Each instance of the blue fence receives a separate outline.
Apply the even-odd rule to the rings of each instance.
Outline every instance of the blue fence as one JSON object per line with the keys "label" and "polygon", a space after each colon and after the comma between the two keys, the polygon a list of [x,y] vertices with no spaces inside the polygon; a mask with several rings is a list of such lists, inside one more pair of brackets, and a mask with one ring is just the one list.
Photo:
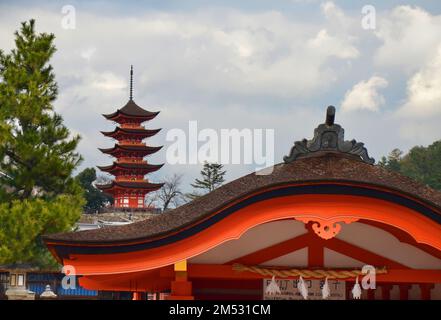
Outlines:
{"label": "blue fence", "polygon": [[63,296],[96,296],[98,295],[98,291],[92,290],[88,290],[78,285],[77,284],[75,289],[64,289],[60,284],[57,288],[57,294]]}

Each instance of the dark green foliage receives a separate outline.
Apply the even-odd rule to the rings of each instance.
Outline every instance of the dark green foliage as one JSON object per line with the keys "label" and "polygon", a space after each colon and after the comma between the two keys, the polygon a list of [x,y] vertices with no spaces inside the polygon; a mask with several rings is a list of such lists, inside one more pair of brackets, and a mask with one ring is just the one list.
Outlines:
{"label": "dark green foliage", "polygon": [[419,146],[413,147],[407,154],[403,156],[401,151],[397,153],[396,149],[391,153],[387,159],[385,157],[378,163],[388,169],[396,171],[428,185],[434,189],[441,190],[441,140],[435,142],[427,147]]}
{"label": "dark green foliage", "polygon": [[84,195],[86,202],[84,206],[84,211],[87,213],[94,213],[98,212],[108,203],[112,202],[112,197],[102,192],[94,186],[94,182],[97,178],[96,171],[94,168],[86,168],[76,176],[76,179],[81,186],[84,190]]}
{"label": "dark green foliage", "polygon": [[402,158],[403,152],[399,149],[396,148],[390,152],[387,158],[384,155],[382,158],[379,162],[378,164],[388,169],[393,171],[400,172],[400,163]]}

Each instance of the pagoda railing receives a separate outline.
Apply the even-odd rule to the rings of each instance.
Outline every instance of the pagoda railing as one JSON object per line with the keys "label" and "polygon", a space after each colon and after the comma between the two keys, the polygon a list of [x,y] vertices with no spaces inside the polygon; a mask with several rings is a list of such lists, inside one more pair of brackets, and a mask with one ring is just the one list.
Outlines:
{"label": "pagoda railing", "polygon": [[119,176],[115,177],[115,180],[118,181],[135,182],[147,182],[145,181],[143,176],[133,177],[122,176]]}
{"label": "pagoda railing", "polygon": [[158,214],[162,213],[162,209],[151,206],[146,206],[142,208],[119,207],[113,206],[109,206],[107,207],[101,208],[98,213],[103,213],[122,212],[138,212],[149,213]]}
{"label": "pagoda railing", "polygon": [[139,129],[144,129],[144,127],[139,124],[135,123],[137,124],[131,123],[123,123],[122,125],[121,123],[121,128]]}
{"label": "pagoda railing", "polygon": [[117,159],[117,163],[146,163],[146,161],[141,158],[132,158],[126,157],[122,157]]}
{"label": "pagoda railing", "polygon": [[128,140],[120,140],[119,143],[121,145],[131,145],[144,146],[146,145],[141,142],[143,141],[137,140],[139,141]]}

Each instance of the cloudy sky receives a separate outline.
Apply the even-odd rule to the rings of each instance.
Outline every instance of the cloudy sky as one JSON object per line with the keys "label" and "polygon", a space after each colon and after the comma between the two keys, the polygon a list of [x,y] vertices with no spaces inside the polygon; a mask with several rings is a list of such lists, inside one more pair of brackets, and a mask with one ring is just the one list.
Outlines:
{"label": "cloudy sky", "polygon": [[[60,88],[59,97],[55,105],[57,111],[62,114],[68,127],[82,136],[80,151],[85,158],[81,168],[109,164],[111,159],[98,151],[97,147],[109,147],[114,143],[101,135],[98,130],[111,130],[114,126],[101,116],[123,106],[128,100],[129,67],[133,63],[135,70],[134,98],[138,104],[152,111],[161,111],[160,115],[147,126],[164,130],[148,142],[153,145],[169,145],[165,138],[168,129],[181,128],[187,131],[189,120],[197,120],[200,128],[267,128],[275,130],[275,161],[280,163],[295,139],[311,138],[314,127],[323,121],[326,106],[331,104],[337,107],[337,122],[345,128],[346,138],[365,142],[370,154],[377,159],[397,147],[405,151],[415,145],[427,145],[441,138],[441,3],[437,1],[410,1],[403,6],[403,1],[368,1],[376,10],[376,25],[374,30],[362,28],[362,11],[365,1],[264,0],[244,1],[219,1],[176,0],[172,1],[70,1],[0,1],[0,47],[8,52],[13,46],[13,33],[22,21],[35,17],[38,31],[54,32],[58,50],[52,61]],[[183,173],[187,184],[194,179],[201,165],[167,165],[152,177],[158,181],[165,175]],[[63,29],[64,5],[73,5],[76,14],[75,29]],[[228,180],[250,172],[250,166],[228,165]],[[165,148],[151,159],[155,163],[165,162]]]}

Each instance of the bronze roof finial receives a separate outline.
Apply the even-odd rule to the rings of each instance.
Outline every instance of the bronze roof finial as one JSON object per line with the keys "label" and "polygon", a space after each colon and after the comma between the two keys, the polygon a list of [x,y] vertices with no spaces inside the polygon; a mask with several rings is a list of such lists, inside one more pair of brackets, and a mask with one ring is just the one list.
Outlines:
{"label": "bronze roof finial", "polygon": [[346,141],[344,139],[344,129],[339,125],[334,123],[336,110],[334,106],[327,106],[326,117],[325,123],[319,125],[314,131],[314,137],[310,140],[304,139],[300,141],[296,141],[291,149],[289,154],[283,158],[285,163],[289,163],[294,161],[299,158],[325,155],[330,153],[339,154],[350,156],[369,164],[374,164],[375,160],[368,155],[368,152],[363,143],[354,140]]}

